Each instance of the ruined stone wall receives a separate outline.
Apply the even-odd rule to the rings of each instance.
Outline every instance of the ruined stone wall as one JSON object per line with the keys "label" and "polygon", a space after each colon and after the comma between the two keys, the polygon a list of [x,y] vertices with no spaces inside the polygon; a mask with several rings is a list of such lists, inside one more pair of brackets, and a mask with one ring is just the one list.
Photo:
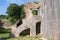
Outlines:
{"label": "ruined stone wall", "polygon": [[17,25],[15,23],[12,27],[12,33],[15,37],[19,37],[19,34],[25,30],[30,28],[30,36],[36,36],[36,23],[41,21],[41,17],[38,15],[33,15],[32,12],[33,8],[34,10],[38,8],[39,8],[38,4],[37,4],[33,2],[28,2],[30,3],[25,4],[24,9],[26,17],[23,19],[22,20],[22,24],[17,27]]}
{"label": "ruined stone wall", "polygon": [[6,29],[11,28],[10,26],[11,26],[10,22],[6,19],[1,19],[3,23],[3,26],[2,27]]}
{"label": "ruined stone wall", "polygon": [[41,34],[42,34],[44,38],[50,38],[52,40],[60,40],[60,0],[40,0],[41,5],[40,10],[40,15],[42,15],[41,28]]}

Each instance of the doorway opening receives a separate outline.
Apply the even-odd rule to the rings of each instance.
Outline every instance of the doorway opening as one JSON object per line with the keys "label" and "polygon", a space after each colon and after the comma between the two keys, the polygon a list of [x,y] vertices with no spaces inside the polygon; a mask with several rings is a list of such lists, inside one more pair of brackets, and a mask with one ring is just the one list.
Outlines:
{"label": "doorway opening", "polygon": [[37,22],[36,25],[36,35],[40,34],[41,30],[40,27],[41,29],[41,22]]}
{"label": "doorway opening", "polygon": [[18,27],[22,24],[22,20],[21,20],[17,23],[17,27]]}
{"label": "doorway opening", "polygon": [[20,33],[20,36],[25,36],[30,35],[30,28],[29,28],[27,29],[26,29]]}

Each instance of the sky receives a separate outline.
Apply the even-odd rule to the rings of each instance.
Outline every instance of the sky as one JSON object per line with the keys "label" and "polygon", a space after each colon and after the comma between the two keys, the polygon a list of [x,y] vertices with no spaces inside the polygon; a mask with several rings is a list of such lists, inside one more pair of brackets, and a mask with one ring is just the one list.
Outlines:
{"label": "sky", "polygon": [[[19,5],[22,4],[24,4],[30,1],[28,0],[0,0],[0,14],[2,14],[6,15],[6,11],[8,7],[11,3],[15,3]],[[34,2],[34,1],[38,1],[36,0],[30,0]]]}

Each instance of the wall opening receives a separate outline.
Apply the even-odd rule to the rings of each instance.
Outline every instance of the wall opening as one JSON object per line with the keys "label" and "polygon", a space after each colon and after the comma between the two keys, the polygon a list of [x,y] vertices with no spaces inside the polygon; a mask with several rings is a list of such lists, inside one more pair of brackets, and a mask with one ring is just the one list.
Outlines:
{"label": "wall opening", "polygon": [[22,20],[21,20],[17,23],[17,27],[18,27],[22,24]]}
{"label": "wall opening", "polygon": [[32,14],[34,15],[38,15],[38,11],[36,10],[32,10]]}
{"label": "wall opening", "polygon": [[41,29],[41,22],[37,22],[36,25],[36,35],[40,34],[41,30],[40,27]]}
{"label": "wall opening", "polygon": [[29,28],[25,30],[20,33],[20,36],[25,36],[30,35],[30,28]]}

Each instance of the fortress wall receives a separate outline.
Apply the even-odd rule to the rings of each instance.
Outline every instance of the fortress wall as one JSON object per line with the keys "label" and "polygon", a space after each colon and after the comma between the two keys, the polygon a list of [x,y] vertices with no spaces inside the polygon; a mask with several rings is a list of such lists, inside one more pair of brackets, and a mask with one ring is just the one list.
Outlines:
{"label": "fortress wall", "polygon": [[60,7],[59,9],[60,5],[60,0],[40,0],[41,5],[40,10],[40,14],[42,14],[41,29],[41,34],[44,36],[42,37],[49,38],[52,40],[60,40],[59,36],[60,38]]}
{"label": "fortress wall", "polygon": [[60,40],[60,0],[55,0],[54,3],[56,15],[56,26],[57,24],[56,29],[56,39],[54,40]]}

